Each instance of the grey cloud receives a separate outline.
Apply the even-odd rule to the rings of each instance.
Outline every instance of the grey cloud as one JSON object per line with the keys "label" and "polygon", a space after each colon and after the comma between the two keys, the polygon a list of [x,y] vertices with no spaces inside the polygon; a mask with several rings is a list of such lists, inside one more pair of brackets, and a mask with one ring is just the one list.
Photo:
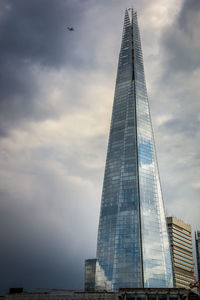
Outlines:
{"label": "grey cloud", "polygon": [[[159,44],[160,50],[159,57],[161,62],[160,74],[157,78],[151,91],[150,107],[153,108],[152,118],[156,135],[156,145],[164,197],[165,204],[169,215],[174,215],[195,227],[199,226],[199,218],[197,212],[199,209],[198,194],[199,162],[198,156],[200,143],[199,138],[199,84],[197,79],[199,75],[200,60],[199,56],[200,48],[199,28],[200,18],[200,2],[196,0],[188,1],[187,0],[182,2],[180,10],[174,19],[172,23],[166,25],[162,30]],[[155,123],[156,118],[163,115],[163,121],[160,125]],[[170,119],[164,121],[165,117]]]}
{"label": "grey cloud", "polygon": [[182,27],[184,31],[191,34],[191,35],[193,34],[193,30],[191,29],[195,29],[190,25],[195,25],[195,21],[196,23],[198,20],[197,14],[198,15],[200,11],[200,4],[198,0],[192,0],[189,2],[185,0],[184,1],[184,2],[180,13],[178,18],[178,22],[181,29]]}
{"label": "grey cloud", "polygon": [[163,49],[165,53],[166,57],[165,59],[168,64],[168,73],[165,78],[167,81],[170,72],[189,72],[193,71],[200,66],[200,59],[199,55],[200,49],[200,34],[199,30],[200,22],[200,4],[198,0],[194,0],[190,1],[185,0],[178,16],[175,20],[173,24],[164,31],[162,35]]}
{"label": "grey cloud", "polygon": [[167,121],[160,126],[159,130],[163,130],[165,133],[168,132],[171,134],[175,134],[175,135],[179,134],[183,134],[186,137],[193,137],[197,135],[200,124],[200,121],[198,120],[193,119],[191,116],[187,116],[188,120],[186,123],[184,119],[181,119],[175,118],[168,121]]}

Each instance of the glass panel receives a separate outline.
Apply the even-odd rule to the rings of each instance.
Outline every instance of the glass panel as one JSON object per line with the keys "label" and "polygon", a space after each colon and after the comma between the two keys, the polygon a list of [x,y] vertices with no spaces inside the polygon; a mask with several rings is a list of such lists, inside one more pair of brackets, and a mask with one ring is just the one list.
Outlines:
{"label": "glass panel", "polygon": [[148,300],[157,300],[157,295],[155,294],[148,294],[147,297]]}
{"label": "glass panel", "polygon": [[85,261],[85,290],[88,291],[94,291],[95,289],[95,281],[96,265],[96,259],[90,259]]}

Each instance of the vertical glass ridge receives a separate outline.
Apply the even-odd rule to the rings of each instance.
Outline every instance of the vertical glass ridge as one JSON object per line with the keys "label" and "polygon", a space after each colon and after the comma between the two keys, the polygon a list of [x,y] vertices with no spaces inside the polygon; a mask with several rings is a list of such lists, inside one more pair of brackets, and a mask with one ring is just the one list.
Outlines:
{"label": "vertical glass ridge", "polygon": [[107,154],[102,195],[97,245],[97,254],[95,282],[95,289],[99,290],[103,289],[114,290],[121,288],[162,287],[172,287],[172,270],[170,253],[165,216],[163,204],[151,122],[145,80],[139,31],[136,14],[131,8],[131,21],[127,9],[125,13],[124,24],[118,67],[113,108]]}
{"label": "vertical glass ridge", "polygon": [[159,177],[156,155],[148,101],[144,72],[142,53],[139,30],[137,20],[137,14],[133,13],[133,26],[134,58],[135,80],[135,88],[137,119],[137,128],[139,176],[140,197],[141,217],[142,234],[143,256],[144,284],[145,287],[172,287],[172,268],[166,222]]}

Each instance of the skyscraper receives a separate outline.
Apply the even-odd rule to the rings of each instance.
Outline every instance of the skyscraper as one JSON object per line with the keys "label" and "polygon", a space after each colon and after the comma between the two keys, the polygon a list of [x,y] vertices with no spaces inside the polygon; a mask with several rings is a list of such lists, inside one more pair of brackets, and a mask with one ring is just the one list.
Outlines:
{"label": "skyscraper", "polygon": [[[103,187],[98,234],[94,289],[101,289],[116,290],[120,288],[161,287],[173,287],[172,268],[166,223],[158,170],[148,101],[144,74],[142,53],[136,12],[130,9],[125,11],[125,15],[122,41],[119,59],[112,116],[106,162]],[[94,260],[87,260],[87,270],[90,270],[89,266],[90,262],[94,264]],[[86,271],[86,280],[90,272]]]}
{"label": "skyscraper", "polygon": [[197,265],[198,276],[199,286],[200,288],[200,231],[196,231],[195,234],[196,251]]}
{"label": "skyscraper", "polygon": [[192,229],[190,225],[186,224],[182,221],[174,217],[167,217],[167,221],[169,237],[171,247],[172,259],[173,270],[174,282],[174,287],[179,288],[185,288],[189,289],[191,284],[194,280],[193,276],[194,268],[193,256],[192,239]]}

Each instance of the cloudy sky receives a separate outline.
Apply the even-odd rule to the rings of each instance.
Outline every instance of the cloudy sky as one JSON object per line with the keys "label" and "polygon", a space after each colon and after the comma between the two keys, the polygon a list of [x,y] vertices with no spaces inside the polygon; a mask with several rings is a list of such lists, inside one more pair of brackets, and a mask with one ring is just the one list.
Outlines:
{"label": "cloudy sky", "polygon": [[[0,260],[0,290],[4,291],[9,287],[22,286],[28,288],[42,287],[83,289],[84,259],[95,257],[97,231],[104,169],[119,50],[120,46],[124,13],[125,8],[132,6],[133,0],[0,0],[0,205],[0,237],[1,241]],[[134,6],[138,13],[144,59],[146,78],[154,130],[163,193],[167,214],[175,216],[192,225],[194,230],[200,227],[200,167],[199,134],[200,112],[199,98],[200,58],[200,0],[134,0]],[[74,26],[75,32],[69,32],[66,26]]]}

